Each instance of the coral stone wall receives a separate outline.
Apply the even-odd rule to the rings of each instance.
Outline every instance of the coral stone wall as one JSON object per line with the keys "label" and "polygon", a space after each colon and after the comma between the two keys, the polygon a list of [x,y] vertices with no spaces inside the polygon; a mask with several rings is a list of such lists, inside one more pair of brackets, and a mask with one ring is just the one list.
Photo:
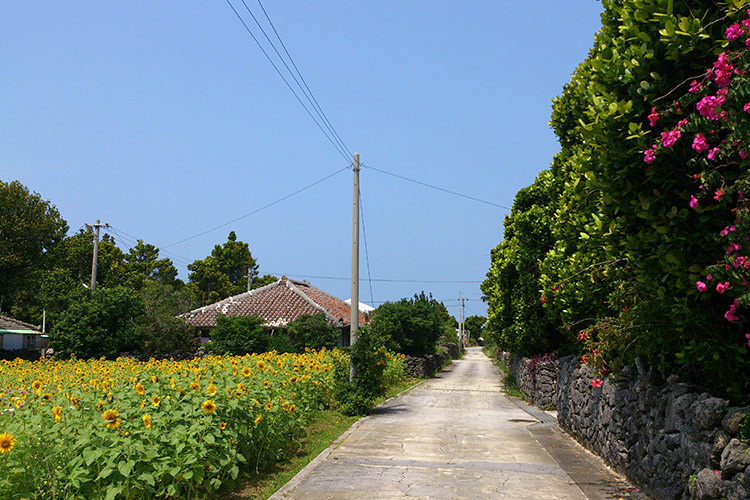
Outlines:
{"label": "coral stone wall", "polygon": [[[713,499],[744,500],[750,498],[750,442],[739,438],[741,418],[750,412],[750,407],[732,408],[726,400],[714,397],[672,376],[665,380],[656,372],[640,364],[625,369],[616,380],[611,377],[598,389],[590,386],[595,374],[590,367],[581,364],[577,357],[569,356],[550,363],[535,363],[542,376],[528,369],[531,359],[506,357],[506,364],[519,382],[519,386],[531,401],[546,407],[547,400],[557,409],[559,425],[590,450],[598,454],[610,465],[657,499]],[[549,396],[549,370],[555,371],[554,396]]]}

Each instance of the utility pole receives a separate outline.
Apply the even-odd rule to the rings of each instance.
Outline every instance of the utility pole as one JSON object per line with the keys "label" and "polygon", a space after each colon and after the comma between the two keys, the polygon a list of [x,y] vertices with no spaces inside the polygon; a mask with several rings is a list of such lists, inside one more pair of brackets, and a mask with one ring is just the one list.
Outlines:
{"label": "utility pole", "polygon": [[250,289],[250,284],[251,284],[253,280],[251,276],[250,275],[250,269],[248,266],[247,271],[247,290],[249,293]]}
{"label": "utility pole", "polygon": [[[351,295],[351,309],[350,332],[350,345],[355,345],[357,338],[356,334],[359,327],[359,175],[360,169],[358,153],[354,153],[353,166],[353,202],[352,245]],[[350,380],[353,380],[356,374],[356,368],[353,362],[350,362]]]}
{"label": "utility pole", "polygon": [[93,257],[92,262],[91,283],[90,288],[93,292],[96,288],[97,269],[98,261],[98,255],[99,239],[100,227],[109,227],[109,224],[101,224],[98,218],[94,225],[86,225],[94,231],[94,236]]}
{"label": "utility pole", "polygon": [[465,317],[465,312],[464,308],[465,304],[465,298],[459,294],[459,330],[460,344],[462,349],[464,348],[466,343],[465,334],[465,327],[464,323]]}

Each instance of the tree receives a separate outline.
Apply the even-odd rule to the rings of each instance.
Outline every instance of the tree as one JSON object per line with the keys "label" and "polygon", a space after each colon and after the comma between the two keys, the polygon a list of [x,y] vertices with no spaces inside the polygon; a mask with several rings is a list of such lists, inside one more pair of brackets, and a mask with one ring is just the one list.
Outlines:
{"label": "tree", "polygon": [[186,312],[194,305],[188,300],[187,294],[182,291],[175,291],[171,285],[154,282],[148,283],[137,293],[141,302],[143,314],[136,331],[138,350],[147,353],[167,353],[177,350],[192,350],[196,336],[195,329],[177,315]]}
{"label": "tree", "polygon": [[323,347],[330,349],[334,348],[341,333],[339,329],[329,323],[323,313],[312,315],[303,314],[287,325],[286,330],[290,340],[297,350],[301,352],[304,348],[315,349],[319,349]]}
{"label": "tree", "polygon": [[158,284],[167,285],[176,289],[183,285],[182,281],[177,278],[178,272],[170,259],[166,258],[159,258],[159,249],[153,245],[144,243],[143,240],[138,240],[136,245],[124,256],[124,275],[123,284],[138,291],[150,284]]}
{"label": "tree", "polygon": [[249,353],[261,353],[268,349],[269,337],[265,330],[262,319],[256,316],[235,316],[229,317],[218,315],[216,327],[211,330],[212,349],[219,354],[230,355],[243,355]]}
{"label": "tree", "polygon": [[465,329],[470,339],[476,342],[482,335],[483,330],[487,319],[486,317],[475,315],[467,317],[464,323]]}
{"label": "tree", "polygon": [[431,295],[427,296],[423,292],[411,299],[404,298],[397,302],[387,302],[379,307],[374,313],[370,328],[375,336],[386,339],[386,347],[397,352],[414,356],[423,356],[435,352],[437,342],[444,330],[444,323],[439,312],[441,304],[434,300]]}
{"label": "tree", "polygon": [[[93,253],[93,235],[88,231],[81,229],[77,233],[63,239],[48,255],[50,268],[39,276],[36,289],[32,289],[33,296],[24,301],[31,317],[41,318],[43,310],[47,312],[47,324],[53,326],[57,318],[78,296],[79,291],[88,287],[90,282]],[[99,246],[97,274],[97,288],[103,288],[116,286],[122,283],[123,269],[123,252],[116,246],[113,238],[109,234],[104,234]]]}
{"label": "tree", "polygon": [[[188,265],[189,274],[189,286],[201,303],[208,303],[241,293],[248,289],[248,277],[252,288],[258,277],[258,264],[250,252],[248,243],[237,240],[235,232],[231,231],[224,245],[216,245],[209,256],[202,260],[197,260]],[[265,275],[260,281],[267,279]]]}
{"label": "tree", "polygon": [[[0,180],[0,248],[0,310],[13,311],[24,309],[24,304],[18,298],[19,293],[26,293],[26,300],[33,298],[33,294],[27,292],[37,286],[40,278],[51,266],[49,254],[60,244],[68,230],[68,226],[55,207],[49,201],[43,200],[39,194],[32,193],[18,181],[7,183]],[[31,317],[24,311],[20,311],[19,317],[36,323],[41,318]]]}
{"label": "tree", "polygon": [[72,353],[81,358],[90,358],[104,356],[113,359],[119,352],[136,350],[138,346],[138,325],[143,319],[142,302],[132,291],[120,286],[109,288],[99,288],[94,291],[82,288],[71,297],[69,308],[61,313],[50,334],[51,339],[50,346],[63,355]]}

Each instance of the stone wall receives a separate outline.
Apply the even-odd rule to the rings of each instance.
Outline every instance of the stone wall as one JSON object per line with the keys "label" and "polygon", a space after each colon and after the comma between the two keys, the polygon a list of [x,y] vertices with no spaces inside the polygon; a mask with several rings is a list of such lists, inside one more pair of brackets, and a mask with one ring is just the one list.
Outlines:
{"label": "stone wall", "polygon": [[407,355],[405,358],[406,363],[404,369],[405,375],[410,377],[421,378],[431,377],[453,358],[454,359],[459,357],[460,353],[458,345],[454,343],[441,344],[438,352],[422,357],[416,357]]}
{"label": "stone wall", "polygon": [[510,372],[515,378],[520,390],[524,393],[527,399],[535,405],[544,409],[554,409],[556,405],[556,391],[558,368],[556,359],[548,355],[539,356],[532,358],[514,356],[508,353],[501,353],[500,358],[504,361]]}
{"label": "stone wall", "polygon": [[[586,447],[600,456],[611,466],[625,475],[647,493],[658,499],[715,499],[742,500],[750,498],[750,442],[738,438],[741,417],[750,412],[750,407],[732,408],[727,401],[713,396],[672,376],[665,380],[661,375],[639,363],[634,367],[625,368],[615,381],[611,376],[599,389],[590,386],[595,374],[590,367],[581,364],[577,357],[570,356],[545,364],[535,363],[541,370],[532,377],[529,359],[515,359],[506,355],[506,364],[531,402],[542,401],[542,406],[554,406],[558,410],[558,424]],[[549,371],[556,371],[554,397],[549,394]]]}

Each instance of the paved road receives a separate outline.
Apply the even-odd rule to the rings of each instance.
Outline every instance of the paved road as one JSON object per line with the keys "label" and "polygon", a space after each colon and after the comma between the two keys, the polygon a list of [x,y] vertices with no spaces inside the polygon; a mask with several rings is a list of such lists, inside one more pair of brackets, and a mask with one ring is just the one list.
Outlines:
{"label": "paved road", "polygon": [[361,420],[271,498],[276,499],[337,500],[413,498],[434,499],[609,499],[628,496],[624,484],[595,457],[584,450],[558,428],[544,412],[524,412],[523,402],[513,401],[500,392],[498,372],[492,362],[477,348],[469,348],[464,357],[431,379],[379,407],[375,414]]}

